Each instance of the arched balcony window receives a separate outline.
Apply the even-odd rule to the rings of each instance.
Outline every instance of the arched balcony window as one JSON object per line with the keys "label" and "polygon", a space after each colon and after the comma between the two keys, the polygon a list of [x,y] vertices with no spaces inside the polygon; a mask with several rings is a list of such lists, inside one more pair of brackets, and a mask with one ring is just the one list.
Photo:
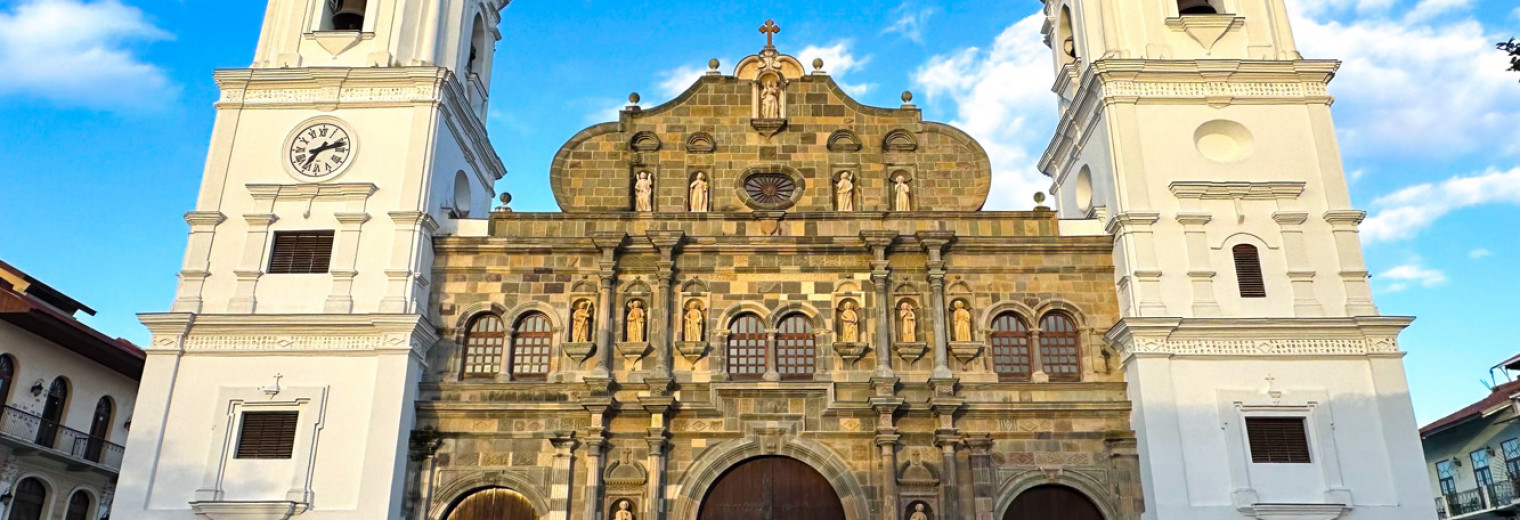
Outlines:
{"label": "arched balcony window", "polygon": [[809,319],[805,315],[795,314],[785,318],[780,324],[777,336],[777,369],[782,379],[812,379],[816,366],[816,355],[815,336]]}
{"label": "arched balcony window", "polygon": [[110,433],[111,425],[114,413],[114,405],[110,397],[104,396],[99,399],[92,420],[85,455],[88,460],[100,462],[104,451],[105,444]]}
{"label": "arched balcony window", "polygon": [[533,312],[519,319],[514,328],[512,346],[510,357],[510,374],[514,380],[546,380],[549,369],[553,331],[547,316],[541,313]]}
{"label": "arched balcony window", "polygon": [[494,314],[482,314],[471,321],[465,340],[463,372],[463,378],[493,378],[499,373],[502,361],[506,331],[502,320]]}
{"label": "arched balcony window", "polygon": [[745,314],[734,318],[729,327],[726,356],[728,374],[734,379],[760,379],[766,371],[769,342],[768,335],[760,319],[752,314]]}
{"label": "arched balcony window", "polygon": [[1073,319],[1062,313],[1054,312],[1044,316],[1040,323],[1039,345],[1042,371],[1048,375],[1051,381],[1079,381],[1081,377],[1080,369],[1080,333]]}
{"label": "arched balcony window", "polygon": [[0,405],[9,404],[11,391],[14,383],[15,368],[15,362],[13,357],[8,354],[0,355]]}
{"label": "arched balcony window", "polygon": [[1023,320],[1013,312],[999,314],[992,324],[991,341],[991,350],[995,372],[999,375],[999,381],[1029,381],[1032,368],[1032,361],[1029,343],[1028,327]]}
{"label": "arched balcony window", "polygon": [[90,520],[90,496],[85,492],[80,490],[74,492],[70,497],[65,517],[65,520]]}
{"label": "arched balcony window", "polygon": [[69,386],[67,380],[60,376],[54,379],[46,397],[36,439],[37,444],[48,447],[54,447],[61,427],[61,423],[69,395]]}

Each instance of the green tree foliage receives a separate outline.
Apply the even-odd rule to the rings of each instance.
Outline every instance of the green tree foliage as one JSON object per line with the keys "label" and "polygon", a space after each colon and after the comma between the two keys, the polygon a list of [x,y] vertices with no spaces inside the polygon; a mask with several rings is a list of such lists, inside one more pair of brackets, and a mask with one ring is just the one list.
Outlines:
{"label": "green tree foliage", "polygon": [[1511,64],[1510,71],[1520,72],[1520,42],[1513,38],[1506,42],[1501,42],[1497,44],[1497,48],[1502,51],[1509,53],[1511,60]]}

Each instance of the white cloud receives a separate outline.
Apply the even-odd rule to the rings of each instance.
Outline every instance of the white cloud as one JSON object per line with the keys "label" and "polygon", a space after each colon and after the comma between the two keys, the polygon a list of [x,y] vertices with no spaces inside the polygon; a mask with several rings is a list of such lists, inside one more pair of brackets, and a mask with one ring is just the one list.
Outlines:
{"label": "white cloud", "polygon": [[1490,256],[1493,254],[1490,250],[1483,248],[1478,248],[1470,251],[1468,255],[1470,259],[1476,260],[1485,258]]}
{"label": "white cloud", "polygon": [[1422,266],[1419,258],[1413,258],[1407,263],[1392,268],[1380,274],[1379,277],[1394,281],[1383,288],[1387,292],[1398,292],[1409,288],[1413,285],[1418,285],[1422,287],[1433,287],[1446,283],[1447,279],[1444,273],[1438,270]]}
{"label": "white cloud", "polygon": [[987,209],[1014,209],[1031,207],[1032,193],[1048,189],[1051,181],[1036,170],[1036,163],[1053,129],[1057,111],[1056,100],[1046,79],[1051,76],[1049,49],[1042,43],[1040,29],[1044,17],[1032,15],[1005,29],[987,50],[974,47],[933,57],[914,72],[913,81],[926,95],[926,100],[937,103],[944,96],[956,105],[953,125],[964,129],[979,141],[989,154],[993,171],[993,184]]}
{"label": "white cloud", "polygon": [[1423,0],[1402,20],[1379,14],[1365,14],[1348,22],[1327,20],[1332,14],[1346,8],[1346,3],[1327,0],[1296,0],[1291,7],[1295,34],[1305,56],[1341,59],[1345,63],[1330,89],[1338,98],[1336,116],[1344,152],[1347,156],[1404,157],[1450,157],[1498,145],[1502,154],[1520,152],[1520,145],[1514,142],[1496,143],[1492,136],[1507,135],[1520,124],[1520,96],[1514,95],[1514,78],[1505,72],[1507,60],[1492,44],[1502,38],[1488,33],[1480,23],[1470,17],[1439,23],[1426,19],[1464,6],[1467,0]]}
{"label": "white cloud", "polygon": [[876,85],[872,84],[848,84],[842,78],[851,71],[860,69],[870,62],[871,57],[857,58],[850,52],[851,40],[844,40],[825,47],[810,44],[794,55],[807,66],[811,67],[812,61],[816,58],[824,59],[824,68],[839,85],[848,93],[854,96],[860,96],[870,91]]}
{"label": "white cloud", "polygon": [[574,104],[585,110],[586,114],[583,120],[588,124],[597,124],[607,122],[614,122],[619,120],[621,111],[629,104],[626,100],[615,100],[611,98],[590,98],[578,100]]}
{"label": "white cloud", "polygon": [[160,67],[144,61],[129,48],[133,45],[172,38],[169,34],[147,21],[142,11],[114,0],[24,0],[0,12],[0,71],[0,95],[24,95],[47,99],[60,104],[98,108],[135,110],[161,105],[175,95],[169,79]]}
{"label": "white cloud", "polygon": [[1446,214],[1468,206],[1497,203],[1520,204],[1520,167],[1507,171],[1492,171],[1479,175],[1454,177],[1438,183],[1426,183],[1408,187],[1372,201],[1374,213],[1361,227],[1363,238],[1370,243],[1401,240],[1411,238]]}
{"label": "white cloud", "polygon": [[910,40],[921,44],[925,42],[923,34],[928,20],[936,11],[932,8],[914,9],[910,2],[905,2],[892,11],[897,16],[896,20],[882,31],[882,34],[888,34],[897,33]]}
{"label": "white cloud", "polygon": [[661,93],[668,98],[672,98],[684,92],[703,76],[708,69],[704,67],[682,66],[675,69],[661,73],[664,78],[658,86]]}

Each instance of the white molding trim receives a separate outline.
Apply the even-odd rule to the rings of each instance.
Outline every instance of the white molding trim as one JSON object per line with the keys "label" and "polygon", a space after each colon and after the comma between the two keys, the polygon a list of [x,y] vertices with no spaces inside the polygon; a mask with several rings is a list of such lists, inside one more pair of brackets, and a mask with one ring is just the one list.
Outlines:
{"label": "white molding trim", "polygon": [[1302,318],[1268,318],[1246,319],[1216,318],[1143,318],[1131,317],[1120,321],[1105,334],[1105,338],[1125,362],[1138,355],[1256,357],[1270,358],[1277,357],[1400,355],[1396,336],[1414,319],[1406,317]]}

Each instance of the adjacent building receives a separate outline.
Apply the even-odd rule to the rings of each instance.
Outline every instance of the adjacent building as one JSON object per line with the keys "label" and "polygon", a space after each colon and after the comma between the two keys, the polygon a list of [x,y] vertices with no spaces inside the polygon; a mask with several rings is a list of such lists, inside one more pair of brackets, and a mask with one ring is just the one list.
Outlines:
{"label": "adjacent building", "polygon": [[4,262],[0,262],[0,407],[0,512],[7,520],[73,519],[99,519],[107,516],[115,490],[145,354],[129,341],[110,338],[75,319],[79,313],[95,314],[91,308]]}
{"label": "adjacent building", "polygon": [[1493,368],[1503,374],[1505,382],[1494,386],[1488,396],[1427,425],[1420,430],[1431,490],[1436,497],[1436,506],[1441,518],[1455,518],[1481,520],[1512,518],[1520,514],[1520,487],[1520,424],[1520,381],[1510,380],[1520,369],[1520,355]]}

